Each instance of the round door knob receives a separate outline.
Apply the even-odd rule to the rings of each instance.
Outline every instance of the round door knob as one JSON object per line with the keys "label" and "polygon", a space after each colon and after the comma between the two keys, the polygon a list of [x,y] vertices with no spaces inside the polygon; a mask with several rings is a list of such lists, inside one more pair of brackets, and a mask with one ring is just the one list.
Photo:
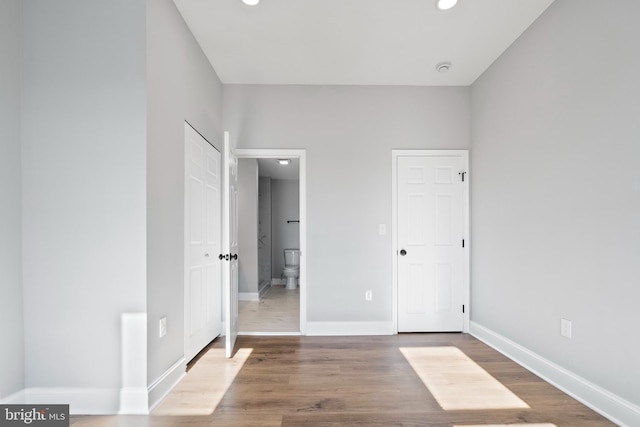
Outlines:
{"label": "round door knob", "polygon": [[408,253],[407,252],[405,249],[401,249],[400,251],[400,255],[403,256],[404,256]]}
{"label": "round door knob", "polygon": [[236,254],[232,254],[231,257],[231,259],[237,260],[238,259],[238,255]]}

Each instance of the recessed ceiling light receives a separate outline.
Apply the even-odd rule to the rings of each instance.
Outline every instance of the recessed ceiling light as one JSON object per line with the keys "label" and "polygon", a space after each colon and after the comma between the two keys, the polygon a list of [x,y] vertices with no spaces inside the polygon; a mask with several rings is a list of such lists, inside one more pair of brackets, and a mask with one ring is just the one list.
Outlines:
{"label": "recessed ceiling light", "polygon": [[253,6],[258,4],[260,0],[242,0],[246,5]]}
{"label": "recessed ceiling light", "polygon": [[458,0],[436,0],[436,5],[437,9],[442,10],[447,10],[452,8],[456,5]]}
{"label": "recessed ceiling light", "polygon": [[449,71],[452,65],[451,62],[441,62],[436,65],[436,70],[440,73],[444,73]]}
{"label": "recessed ceiling light", "polygon": [[278,159],[278,163],[281,165],[286,165],[290,164],[290,159]]}

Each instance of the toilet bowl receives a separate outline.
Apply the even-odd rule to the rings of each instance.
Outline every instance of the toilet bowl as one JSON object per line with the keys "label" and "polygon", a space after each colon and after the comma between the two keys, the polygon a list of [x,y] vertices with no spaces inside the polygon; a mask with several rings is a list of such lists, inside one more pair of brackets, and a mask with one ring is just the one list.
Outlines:
{"label": "toilet bowl", "polygon": [[300,274],[299,259],[300,261],[300,251],[297,249],[285,249],[284,252],[285,264],[282,275],[286,278],[286,289],[296,289],[298,285],[298,278]]}

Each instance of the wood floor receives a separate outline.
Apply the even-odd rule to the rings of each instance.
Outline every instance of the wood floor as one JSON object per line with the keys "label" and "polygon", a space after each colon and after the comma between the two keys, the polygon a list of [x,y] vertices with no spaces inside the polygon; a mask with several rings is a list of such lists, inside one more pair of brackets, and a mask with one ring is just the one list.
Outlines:
{"label": "wood floor", "polygon": [[242,336],[238,338],[236,357],[230,360],[223,358],[223,344],[217,340],[209,346],[183,380],[150,416],[72,417],[72,426],[375,426],[526,426],[530,427],[609,426],[613,424],[467,334],[401,334],[393,336],[343,337],[306,337],[302,336],[270,337]]}
{"label": "wood floor", "polygon": [[284,285],[274,285],[268,289],[259,302],[247,301],[239,301],[239,329],[240,333],[276,333],[289,332],[293,333],[300,332],[300,296],[299,289],[291,290],[286,289]]}

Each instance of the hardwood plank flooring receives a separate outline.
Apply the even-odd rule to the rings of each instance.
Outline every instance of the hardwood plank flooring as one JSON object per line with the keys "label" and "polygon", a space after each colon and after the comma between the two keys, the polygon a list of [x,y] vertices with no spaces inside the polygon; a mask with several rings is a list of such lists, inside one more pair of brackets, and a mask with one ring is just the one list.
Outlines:
{"label": "hardwood plank flooring", "polygon": [[[485,427],[506,426],[531,427],[614,426],[612,423],[469,335],[463,334],[402,334],[393,336],[339,337],[306,337],[302,336],[268,337],[242,336],[238,338],[238,352],[233,360],[222,357],[223,341],[216,339],[188,372],[186,377],[150,416],[72,417],[70,425],[77,426],[311,426],[382,426]],[[481,376],[467,376],[464,371],[477,372],[480,368],[526,404],[522,408],[466,409],[445,410],[419,376],[429,375],[432,380],[457,383],[456,398],[461,402],[477,400],[477,395],[483,393]],[[421,371],[421,363],[412,363],[399,349],[410,348],[412,353],[433,354],[437,348],[456,348],[472,361],[473,368],[457,368],[447,358],[433,359],[426,373]],[[441,379],[436,368],[441,365]]]}
{"label": "hardwood plank flooring", "polygon": [[238,308],[239,312],[238,319],[240,333],[271,332],[271,333],[294,332],[300,332],[300,310],[299,289],[291,290],[286,289],[284,285],[272,285],[262,297],[260,301],[240,301]]}

